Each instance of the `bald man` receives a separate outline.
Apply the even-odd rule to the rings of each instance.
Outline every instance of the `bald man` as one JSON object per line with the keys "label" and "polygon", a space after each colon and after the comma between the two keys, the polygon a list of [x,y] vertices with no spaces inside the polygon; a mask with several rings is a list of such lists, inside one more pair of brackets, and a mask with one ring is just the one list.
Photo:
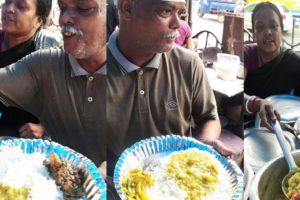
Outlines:
{"label": "bald man", "polygon": [[202,63],[197,54],[176,45],[175,40],[178,35],[178,30],[180,22],[180,16],[185,10],[185,1],[181,0],[119,0],[118,4],[120,19],[120,28],[110,36],[108,44],[107,70],[107,89],[108,101],[107,108],[109,133],[107,137],[108,159],[108,170],[113,169],[116,161],[122,151],[136,142],[149,137],[168,134],[176,134],[194,137],[202,141],[217,145],[219,151],[225,155],[231,152],[223,146],[218,139],[221,131],[214,94],[208,82]]}
{"label": "bald man", "polygon": [[106,28],[102,28],[106,26],[106,0],[57,0],[61,11],[59,21],[62,31],[64,43],[64,48],[38,51],[7,67],[0,69],[0,99],[4,104],[18,107],[32,113],[39,118],[52,140],[69,147],[91,159],[98,167],[106,158],[106,144],[104,131],[106,116],[105,110],[106,98],[105,94],[106,92],[105,84],[106,78]]}

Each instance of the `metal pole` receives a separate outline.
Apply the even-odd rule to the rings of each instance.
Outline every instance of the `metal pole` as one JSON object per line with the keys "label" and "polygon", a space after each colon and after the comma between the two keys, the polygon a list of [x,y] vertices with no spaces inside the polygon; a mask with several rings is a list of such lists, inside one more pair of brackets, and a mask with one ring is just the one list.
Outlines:
{"label": "metal pole", "polygon": [[294,44],[294,35],[295,23],[295,19],[293,16],[293,21],[292,34],[292,46],[291,46],[293,50]]}
{"label": "metal pole", "polygon": [[191,28],[192,26],[192,0],[189,0],[187,1],[188,5],[188,23]]}

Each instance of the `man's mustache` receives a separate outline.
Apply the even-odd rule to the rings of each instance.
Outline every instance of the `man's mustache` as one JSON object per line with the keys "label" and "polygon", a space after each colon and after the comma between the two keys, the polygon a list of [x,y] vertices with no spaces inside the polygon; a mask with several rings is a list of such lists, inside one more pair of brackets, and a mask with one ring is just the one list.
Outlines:
{"label": "man's mustache", "polygon": [[179,32],[177,30],[169,33],[165,33],[163,36],[164,39],[173,39],[178,37],[179,36]]}
{"label": "man's mustache", "polygon": [[63,25],[65,26],[61,26],[61,33],[63,34],[67,32],[78,35],[82,37],[83,36],[83,32],[80,30],[76,28],[71,25]]}

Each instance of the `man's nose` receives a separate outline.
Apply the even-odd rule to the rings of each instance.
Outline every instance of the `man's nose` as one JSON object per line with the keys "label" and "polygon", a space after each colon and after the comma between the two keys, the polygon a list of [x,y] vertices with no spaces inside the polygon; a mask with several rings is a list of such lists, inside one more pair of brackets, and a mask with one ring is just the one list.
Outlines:
{"label": "man's nose", "polygon": [[60,14],[59,21],[60,25],[67,24],[74,24],[75,20],[75,15],[74,11],[71,10],[71,9],[67,9],[63,11],[62,10]]}
{"label": "man's nose", "polygon": [[180,16],[178,14],[174,14],[171,21],[170,28],[173,29],[179,29],[180,25]]}

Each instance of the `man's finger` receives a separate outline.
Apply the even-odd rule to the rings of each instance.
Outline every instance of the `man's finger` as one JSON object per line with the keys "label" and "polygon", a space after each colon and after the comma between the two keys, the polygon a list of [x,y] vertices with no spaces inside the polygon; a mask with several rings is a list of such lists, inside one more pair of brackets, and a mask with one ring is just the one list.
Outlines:
{"label": "man's finger", "polygon": [[19,131],[20,133],[26,131],[28,127],[28,126],[29,125],[25,124],[19,128]]}
{"label": "man's finger", "polygon": [[222,155],[228,157],[232,155],[233,153],[230,149],[223,144],[220,140],[217,140],[214,142],[214,146],[217,151]]}
{"label": "man's finger", "polygon": [[20,135],[20,137],[24,138],[28,138],[29,136],[28,132],[27,131],[23,131]]}
{"label": "man's finger", "polygon": [[34,134],[36,133],[32,130],[27,130],[23,131],[20,135],[20,137],[26,138],[30,138],[30,139],[38,137]]}

